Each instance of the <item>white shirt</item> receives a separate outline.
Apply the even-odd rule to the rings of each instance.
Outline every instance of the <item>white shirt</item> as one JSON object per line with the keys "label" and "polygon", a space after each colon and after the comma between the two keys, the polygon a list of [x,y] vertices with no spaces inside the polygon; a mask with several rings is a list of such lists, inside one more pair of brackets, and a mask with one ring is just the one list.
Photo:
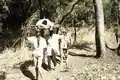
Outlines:
{"label": "white shirt", "polygon": [[57,34],[53,34],[51,39],[48,40],[52,48],[56,48],[56,46],[60,45],[58,44],[58,40],[60,39],[60,36]]}
{"label": "white shirt", "polygon": [[60,54],[59,51],[59,42],[60,36],[57,34],[53,34],[52,36],[48,41],[51,48],[56,52],[58,53],[56,54]]}
{"label": "white shirt", "polygon": [[61,35],[61,48],[66,48],[67,50],[67,46],[68,40],[67,36],[63,35]]}
{"label": "white shirt", "polygon": [[37,43],[37,38],[34,36],[31,37],[28,37],[28,40],[34,45],[35,49],[34,51],[33,49],[33,54],[35,54],[37,56],[43,56],[43,49],[46,48],[47,48],[46,40],[44,38],[40,37],[39,42],[39,47]]}

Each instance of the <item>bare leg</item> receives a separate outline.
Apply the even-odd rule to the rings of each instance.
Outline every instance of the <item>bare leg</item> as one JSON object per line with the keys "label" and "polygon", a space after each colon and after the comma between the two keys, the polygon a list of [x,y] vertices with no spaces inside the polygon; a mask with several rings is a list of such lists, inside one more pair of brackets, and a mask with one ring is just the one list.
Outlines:
{"label": "bare leg", "polygon": [[37,59],[34,54],[34,60],[35,72],[35,79],[38,80],[38,74],[37,65],[38,61],[37,63]]}
{"label": "bare leg", "polygon": [[51,56],[47,56],[48,62],[48,67],[50,71],[51,69]]}
{"label": "bare leg", "polygon": [[68,54],[67,52],[67,49],[63,49],[64,59],[66,62]]}
{"label": "bare leg", "polygon": [[61,60],[60,67],[60,71],[63,71],[63,49],[61,49],[61,55],[60,56]]}
{"label": "bare leg", "polygon": [[67,57],[68,55],[66,47],[65,49],[62,49],[62,62],[60,66],[60,71],[67,71],[68,70],[67,61]]}
{"label": "bare leg", "polygon": [[42,71],[42,66],[41,68],[42,62],[42,57],[34,57],[35,70],[36,74],[36,80],[40,80],[38,79],[43,80]]}
{"label": "bare leg", "polygon": [[63,49],[61,49],[61,56],[60,54],[61,58],[61,65],[63,62],[63,58],[64,54],[63,56],[64,52],[63,54]]}
{"label": "bare leg", "polygon": [[54,65],[54,69],[55,68],[57,64],[56,59],[56,54],[52,48],[52,60]]}

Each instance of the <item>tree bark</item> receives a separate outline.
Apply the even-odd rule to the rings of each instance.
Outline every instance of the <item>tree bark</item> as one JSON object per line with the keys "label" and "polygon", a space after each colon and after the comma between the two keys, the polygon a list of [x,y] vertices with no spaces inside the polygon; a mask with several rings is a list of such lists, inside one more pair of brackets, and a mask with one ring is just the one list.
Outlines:
{"label": "tree bark", "polygon": [[77,36],[76,29],[76,25],[74,25],[74,32],[75,30],[74,39],[74,43],[76,43],[76,34]]}
{"label": "tree bark", "polygon": [[41,20],[43,16],[42,15],[42,0],[39,0],[39,8],[40,14],[40,18]]}
{"label": "tree bark", "polygon": [[118,15],[117,13],[118,17],[117,15],[118,19],[118,23],[120,27],[120,0],[118,0]]}
{"label": "tree bark", "polygon": [[95,22],[96,20],[95,25],[95,32],[96,30],[95,34],[96,46],[96,58],[105,57],[106,57],[106,52],[107,54],[106,49],[104,38],[104,16],[102,2],[101,0],[93,0],[94,7],[95,11]]}
{"label": "tree bark", "polygon": [[76,24],[75,20],[75,16],[73,21],[74,33],[74,45],[76,42],[76,35],[77,35],[76,31],[76,27],[75,22]]}
{"label": "tree bark", "polygon": [[[74,10],[75,5],[79,3],[80,1],[81,0],[77,0],[72,6],[72,7],[68,13],[63,16],[59,23],[59,24],[63,24],[62,23],[67,16]],[[60,0],[60,1],[61,1],[62,0]]]}

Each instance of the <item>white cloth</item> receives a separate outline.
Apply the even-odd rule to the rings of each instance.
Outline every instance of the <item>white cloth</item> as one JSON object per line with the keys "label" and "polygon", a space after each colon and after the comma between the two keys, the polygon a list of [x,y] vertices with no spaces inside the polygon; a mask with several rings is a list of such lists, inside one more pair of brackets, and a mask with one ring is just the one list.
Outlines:
{"label": "white cloth", "polygon": [[48,45],[47,48],[47,56],[52,56],[52,50],[51,46]]}
{"label": "white cloth", "polygon": [[60,36],[57,34],[53,34],[51,38],[48,40],[49,44],[54,51],[59,55],[60,54],[59,49],[59,42]]}
{"label": "white cloth", "polygon": [[60,39],[61,37],[61,48],[67,49],[68,38],[64,35],[61,35]]}
{"label": "white cloth", "polygon": [[68,33],[65,35],[67,39],[68,44],[69,43],[73,43],[72,40],[72,38],[71,33]]}
{"label": "white cloth", "polygon": [[[36,26],[43,26],[45,28],[53,27],[54,26],[54,22],[52,22],[48,19],[40,19],[36,24]],[[47,25],[41,24],[44,22],[42,21],[47,21]]]}
{"label": "white cloth", "polygon": [[46,40],[44,38],[40,37],[39,42],[39,47],[37,44],[37,38],[34,36],[30,37],[28,37],[28,40],[34,45],[35,49],[34,51],[33,49],[33,54],[35,54],[37,56],[43,56],[43,49],[46,48],[47,48]]}

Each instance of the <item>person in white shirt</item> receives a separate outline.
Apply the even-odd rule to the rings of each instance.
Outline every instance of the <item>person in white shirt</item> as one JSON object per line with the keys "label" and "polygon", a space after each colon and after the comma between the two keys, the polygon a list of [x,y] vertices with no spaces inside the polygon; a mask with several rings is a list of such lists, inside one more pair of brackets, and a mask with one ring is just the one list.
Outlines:
{"label": "person in white shirt", "polygon": [[[56,59],[56,54],[52,47],[51,48],[50,43],[47,47],[47,55],[48,63],[48,67],[49,71],[54,70],[55,70],[56,64],[57,66]],[[52,68],[51,64],[51,60],[52,61],[54,66]],[[49,38],[49,40],[50,40],[50,39]]]}
{"label": "person in white shirt", "polygon": [[33,27],[31,33],[30,31],[31,35],[28,36],[27,39],[32,45],[33,43],[34,50],[33,51],[34,63],[35,65],[36,79],[43,79],[42,73],[43,75],[42,70],[42,63],[44,60],[45,55],[47,48],[46,40],[40,35],[43,35],[42,31],[41,33],[41,28],[40,28],[37,26],[34,27],[32,26]]}
{"label": "person in white shirt", "polygon": [[[59,36],[58,35],[54,33],[54,29],[50,31],[50,35],[51,34],[49,39],[48,40],[47,54],[48,62],[50,72],[53,68],[54,71],[57,64],[56,59],[56,55],[60,54],[59,53],[59,46],[58,42]],[[51,60],[53,62],[54,68],[51,67]]]}
{"label": "person in white shirt", "polygon": [[[30,36],[32,37],[28,37],[28,41],[30,41],[34,46],[33,54],[34,56],[34,60],[35,68],[38,68],[38,71],[36,71],[36,75],[40,74],[39,75],[39,76],[35,78],[43,78],[42,75],[42,64],[44,55],[47,48],[47,45],[45,39],[41,37],[38,37],[38,38],[35,36]],[[39,38],[39,40],[37,39]],[[39,42],[39,45],[38,43]],[[37,73],[38,72],[40,73]]]}
{"label": "person in white shirt", "polygon": [[53,33],[51,37],[50,44],[51,44],[51,48],[55,51],[56,55],[60,55],[60,35],[58,34],[60,26],[59,28],[59,25],[56,25],[58,26],[53,28]]}
{"label": "person in white shirt", "polygon": [[51,65],[51,59],[54,65],[55,68],[56,64],[56,59],[55,61],[56,56],[55,53],[52,48],[50,44],[51,44],[51,37],[53,33],[54,22],[49,21],[51,20],[46,19],[42,19],[40,20],[35,24],[39,27],[43,27],[42,31],[43,35],[40,35],[46,40],[47,48],[47,54],[46,54],[48,61],[48,67],[50,68],[47,68],[51,71],[52,70]]}
{"label": "person in white shirt", "polygon": [[[67,35],[66,36],[67,32],[63,27],[61,30],[60,38],[61,40],[60,47],[61,45],[61,51],[60,49],[61,52],[61,67],[64,62],[65,63],[67,67],[67,62],[68,48],[68,40],[69,42]],[[59,68],[61,69],[59,70],[63,71],[62,67]]]}

